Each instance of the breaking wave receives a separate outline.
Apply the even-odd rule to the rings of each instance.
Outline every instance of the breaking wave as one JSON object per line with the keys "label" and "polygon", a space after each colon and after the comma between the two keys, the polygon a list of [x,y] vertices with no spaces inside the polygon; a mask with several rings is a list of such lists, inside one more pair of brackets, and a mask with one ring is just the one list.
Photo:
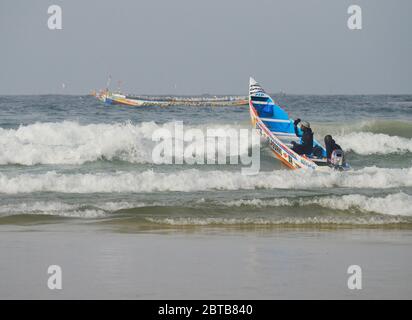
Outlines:
{"label": "breaking wave", "polygon": [[269,189],[308,189],[342,187],[353,188],[370,188],[377,189],[381,188],[412,187],[412,168],[398,169],[369,167],[349,172],[339,172],[331,170],[327,172],[305,171],[292,171],[280,170],[268,172],[264,172],[251,176],[242,175],[240,171],[209,171],[193,169],[176,171],[171,173],[157,172],[150,170],[138,172],[93,173],[83,174],[64,174],[51,171],[44,174],[22,174],[11,176],[0,172],[0,193],[58,192],[63,193],[104,193],[115,192],[138,193],[172,191],[189,192],[214,190]]}
{"label": "breaking wave", "polygon": [[379,133],[386,134],[392,136],[398,136],[406,138],[412,138],[412,121],[388,120],[368,120],[370,121],[365,121],[361,123],[360,130],[364,132]]}
{"label": "breaking wave", "polygon": [[340,136],[336,136],[336,141],[347,151],[352,151],[360,155],[383,154],[403,153],[412,152],[412,139],[409,139],[396,136],[390,136],[386,134],[376,134],[368,132],[359,132],[357,133],[350,133],[346,135]]}
{"label": "breaking wave", "polygon": [[[13,129],[6,129],[0,128],[0,142],[2,149],[0,160],[0,165],[15,164],[25,165],[48,164],[70,164],[77,165],[100,160],[118,160],[133,163],[153,163],[152,152],[156,142],[152,141],[152,134],[158,129],[168,129],[173,133],[176,122],[171,122],[160,125],[153,122],[145,122],[134,124],[129,122],[110,124],[92,124],[82,125],[76,122],[66,121],[57,123],[37,123]],[[371,121],[351,125],[332,126],[325,124],[319,124],[315,129],[320,137],[324,133],[333,133],[336,137],[337,142],[346,150],[350,150],[361,155],[412,152],[412,131],[410,123],[389,121],[387,122]],[[222,129],[229,133],[229,129],[251,128],[247,125],[243,126],[230,124],[223,125],[213,124],[206,124],[195,126],[189,126],[185,125],[185,129],[200,129],[204,134],[208,128]],[[400,135],[393,135],[384,128],[396,128]],[[216,152],[219,145],[215,144]],[[380,125],[383,131],[379,132]],[[243,152],[239,151],[239,156]]]}
{"label": "breaking wave", "polygon": [[89,219],[94,218],[101,218],[106,216],[106,212],[102,209],[82,207],[82,206],[56,202],[37,202],[33,203],[25,203],[14,205],[6,205],[0,206],[0,217],[15,215],[42,215],[63,217],[78,218],[85,218]]}
{"label": "breaking wave", "polygon": [[[191,201],[175,206],[167,202],[151,203],[121,201],[97,203],[71,204],[62,202],[50,201],[41,201],[13,204],[4,204],[0,206],[0,219],[12,216],[30,216],[33,221],[41,216],[49,216],[82,219],[104,219],[107,223],[114,218],[113,223],[116,223],[117,213],[121,213],[121,219],[135,219],[152,223],[178,226],[197,225],[282,225],[286,224],[295,225],[367,225],[412,224],[412,196],[401,192],[378,197],[353,194],[338,196],[328,196],[264,199],[243,199],[224,202],[219,200],[205,201]],[[233,207],[239,207],[250,208],[250,210],[239,210],[233,211]],[[284,211],[288,207],[293,207],[293,211]]]}
{"label": "breaking wave", "polygon": [[261,225],[266,226],[276,226],[289,225],[293,226],[310,225],[318,226],[327,225],[332,225],[336,226],[345,225],[372,226],[395,225],[405,224],[411,222],[400,217],[383,218],[381,217],[336,217],[328,216],[326,217],[283,217],[279,218],[261,217],[238,217],[234,218],[216,217],[183,217],[161,218],[146,218],[147,221],[158,224],[162,224],[174,226],[195,226],[218,225],[253,225],[257,226]]}
{"label": "breaking wave", "polygon": [[[2,149],[0,156],[0,164],[4,165],[9,164],[34,165],[39,164],[71,164],[78,165],[99,160],[119,160],[134,163],[152,163],[152,152],[156,142],[151,140],[153,133],[158,129],[166,129],[170,131],[173,139],[181,139],[174,135],[175,121],[160,125],[153,122],[145,122],[133,125],[131,122],[111,124],[92,124],[82,125],[76,122],[66,121],[60,123],[37,123],[13,129],[6,129],[0,128],[0,142]],[[185,129],[199,129],[206,135],[206,129],[222,129],[231,136],[229,129],[237,129],[241,127],[234,125],[221,125],[212,124],[208,125],[190,126],[185,125]],[[222,146],[216,143],[216,151]],[[205,140],[206,148],[211,141]],[[197,144],[196,140],[191,144]]]}
{"label": "breaking wave", "polygon": [[77,218],[99,218],[106,217],[110,213],[125,209],[144,207],[148,205],[142,202],[127,202],[123,201],[113,202],[107,202],[95,204],[71,204],[62,202],[50,201],[37,201],[35,202],[26,202],[15,204],[5,204],[0,206],[0,217],[15,215],[44,215]]}
{"label": "breaking wave", "polygon": [[328,197],[317,197],[309,199],[301,198],[296,199],[282,198],[267,200],[262,199],[242,200],[238,200],[226,202],[225,205],[231,207],[238,207],[245,206],[257,208],[297,206],[298,207],[316,205],[325,208],[336,210],[371,213],[375,213],[389,215],[412,216],[412,196],[401,192],[396,194],[390,194],[384,197],[372,197],[356,194]]}

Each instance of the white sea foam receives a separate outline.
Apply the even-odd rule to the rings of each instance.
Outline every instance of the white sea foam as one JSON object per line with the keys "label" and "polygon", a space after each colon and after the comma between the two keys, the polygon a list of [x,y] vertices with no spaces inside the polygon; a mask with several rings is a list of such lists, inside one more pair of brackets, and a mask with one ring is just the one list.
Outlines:
{"label": "white sea foam", "polygon": [[270,172],[264,172],[251,176],[242,175],[240,171],[209,171],[193,169],[187,170],[180,170],[169,173],[157,172],[150,170],[139,172],[95,173],[83,174],[64,174],[53,172],[48,172],[44,174],[27,174],[11,175],[0,173],[0,193],[12,194],[17,193],[46,192],[77,193],[101,193],[118,192],[139,193],[165,191],[173,191],[188,192],[214,190],[267,189],[308,189],[342,187],[352,188],[371,188],[378,189],[383,188],[406,187],[412,186],[412,168],[398,169],[368,167],[363,169],[350,172],[339,172],[331,170],[328,172],[279,170]]}
{"label": "white sea foam", "polygon": [[[172,133],[176,122],[171,122],[160,125],[153,122],[132,123],[96,124],[83,125],[73,121],[65,121],[57,123],[38,123],[22,126],[16,129],[6,129],[0,128],[0,144],[2,148],[0,155],[0,164],[19,164],[24,165],[47,164],[81,164],[102,159],[111,160],[120,160],[135,163],[152,163],[152,152],[155,144],[152,140],[152,135],[155,130],[162,128],[169,129]],[[360,124],[350,129],[341,131],[336,137],[337,142],[341,144],[343,148],[363,155],[412,152],[412,143],[411,139],[379,133],[363,132],[354,132],[363,128],[366,124]],[[233,124],[204,124],[195,126],[185,126],[186,129],[195,128],[205,133],[208,128],[218,128],[230,133],[230,129],[238,129],[243,126]],[[319,125],[317,134],[322,132],[328,125]],[[217,149],[219,144],[214,144]]]}
{"label": "white sea foam", "polygon": [[95,204],[71,204],[62,202],[50,201],[37,201],[33,202],[29,202],[6,204],[0,205],[0,216],[21,215],[21,214],[32,215],[47,215],[82,218],[94,218],[105,217],[109,213],[115,212],[124,209],[143,207],[152,205],[154,204],[148,204],[141,202],[128,202],[124,201],[114,202],[106,202]]}
{"label": "white sea foam", "polygon": [[[330,196],[307,198],[247,199],[243,199],[223,202],[219,201],[215,203],[220,206],[229,207],[274,208],[279,207],[290,207],[303,208],[314,205],[333,210],[339,210],[354,213],[349,215],[336,215],[331,212],[331,216],[319,215],[315,216],[311,215],[304,217],[292,214],[288,217],[273,215],[261,217],[253,215],[244,217],[199,217],[195,216],[187,217],[166,217],[146,216],[147,219],[153,222],[173,224],[275,224],[292,223],[296,224],[311,223],[336,223],[377,224],[406,222],[401,217],[412,217],[412,196],[401,192],[379,197],[354,194],[339,196]],[[156,204],[151,203],[119,201],[115,202],[106,202],[95,204],[73,204],[51,201],[37,201],[24,203],[3,204],[0,208],[0,217],[16,215],[46,215],[79,218],[103,218],[119,210],[144,207],[150,207]],[[386,218],[382,217],[358,214],[358,213],[379,214],[387,216]],[[199,206],[207,205],[206,201],[194,201]],[[167,203],[156,203],[157,206],[165,206]],[[388,218],[390,216],[395,218]]]}
{"label": "white sea foam", "polygon": [[0,206],[0,217],[15,215],[23,215],[21,214],[30,215],[45,215],[66,217],[81,218],[100,218],[106,216],[107,214],[104,210],[96,208],[83,208],[79,205],[73,205],[64,203],[56,202],[35,202],[31,203],[25,203],[4,205]]}
{"label": "white sea foam", "polygon": [[104,210],[91,208],[89,209],[83,209],[78,205],[72,205],[64,203],[54,202],[35,202],[33,203],[25,203],[10,205],[4,205],[0,206],[0,216],[2,217],[16,215],[44,215],[65,217],[80,218],[88,218],[86,219],[106,217],[107,213]]}
{"label": "white sea foam", "polygon": [[249,206],[257,208],[271,207],[294,206],[302,207],[312,205],[317,205],[325,208],[329,208],[334,210],[357,211],[368,213],[376,213],[388,215],[412,216],[412,196],[406,194],[401,192],[402,193],[390,194],[384,197],[370,197],[358,194],[345,195],[341,196],[323,197],[317,197],[309,199],[301,198],[297,199],[285,198],[272,199],[268,200],[263,199],[237,200],[221,203],[227,206],[241,207],[242,206]]}
{"label": "white sea foam", "polygon": [[1,205],[0,208],[0,214],[9,213],[19,212],[24,213],[28,213],[42,211],[60,211],[75,210],[80,207],[77,205],[73,205],[59,202],[49,201],[51,202],[43,201],[35,201],[37,202],[25,203],[21,203]]}
{"label": "white sea foam", "polygon": [[386,197],[368,197],[356,194],[354,195],[347,195],[340,197],[336,197],[315,199],[312,203],[328,208],[340,210],[357,210],[363,212],[372,212],[389,215],[412,216],[412,196],[402,193],[401,193],[387,195]]}
{"label": "white sea foam", "polygon": [[412,122],[392,120],[365,120],[349,123],[345,122],[341,123],[318,123],[313,125],[316,136],[320,138],[323,144],[323,136],[327,134],[332,134],[336,141],[347,151],[351,151],[361,155],[403,153],[412,152]]}
{"label": "white sea foam", "polygon": [[234,218],[214,217],[170,217],[166,218],[152,217],[146,217],[145,219],[150,222],[158,224],[163,224],[175,226],[193,226],[216,225],[261,225],[265,226],[278,225],[291,225],[295,226],[304,225],[377,225],[400,224],[407,222],[404,218],[400,217],[355,217],[328,216],[326,217],[238,217]]}
{"label": "white sea foam", "polygon": [[138,146],[144,142],[146,132],[151,130],[146,128],[157,125],[148,123],[136,126],[129,123],[125,124],[97,124],[81,125],[75,122],[65,122],[58,123],[38,123],[26,126],[21,126],[17,129],[0,129],[0,142],[3,146],[0,160],[0,164],[21,164],[25,165],[44,164],[79,164],[104,158],[111,160],[115,158],[138,162],[144,162],[146,156]]}
{"label": "white sea foam", "polygon": [[[37,123],[25,126],[21,126],[17,129],[6,129],[0,128],[0,144],[2,148],[0,155],[0,164],[20,164],[24,165],[47,164],[81,164],[102,159],[127,161],[133,163],[152,163],[152,150],[156,143],[151,139],[154,131],[161,128],[168,129],[173,135],[175,122],[159,125],[154,122],[144,122],[137,124],[127,123],[105,124],[94,124],[82,125],[76,122],[65,121],[58,123]],[[211,125],[185,126],[185,129],[196,128],[205,133],[207,129],[219,128],[229,132],[227,129],[237,129],[241,127],[234,125],[223,125],[209,124]],[[173,137],[174,140],[180,137]]]}
{"label": "white sea foam", "polygon": [[107,215],[105,211],[94,209],[87,209],[85,210],[64,211],[59,211],[55,212],[55,211],[51,212],[45,211],[41,212],[42,215],[55,215],[63,217],[74,218],[82,218],[89,219],[102,218],[106,216]]}
{"label": "white sea foam", "polygon": [[358,154],[364,155],[379,154],[384,154],[401,153],[412,152],[412,139],[409,139],[396,136],[392,136],[385,134],[378,134],[367,132],[353,132],[348,134],[335,137],[336,141],[346,150],[350,150]]}
{"label": "white sea foam", "polygon": [[100,203],[93,206],[95,206],[106,211],[113,212],[125,209],[136,208],[151,206],[157,205],[153,203],[147,204],[149,203],[139,202],[133,202],[121,201],[119,202],[110,202]]}

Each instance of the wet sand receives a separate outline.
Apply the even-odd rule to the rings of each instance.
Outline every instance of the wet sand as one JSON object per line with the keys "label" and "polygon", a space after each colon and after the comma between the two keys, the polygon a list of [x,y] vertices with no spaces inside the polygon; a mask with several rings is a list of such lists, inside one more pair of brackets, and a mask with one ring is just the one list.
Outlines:
{"label": "wet sand", "polygon": [[[385,229],[345,229],[331,230],[270,228],[264,229],[209,228],[126,232],[104,229],[101,225],[52,224],[48,225],[20,226],[6,225],[0,226],[0,299],[287,299],[291,298],[304,299],[364,299],[371,298],[412,299],[412,230]],[[62,290],[50,290],[47,286],[47,269],[49,265],[59,265],[62,269]],[[349,290],[347,268],[351,265],[359,265],[362,269],[362,290]]]}

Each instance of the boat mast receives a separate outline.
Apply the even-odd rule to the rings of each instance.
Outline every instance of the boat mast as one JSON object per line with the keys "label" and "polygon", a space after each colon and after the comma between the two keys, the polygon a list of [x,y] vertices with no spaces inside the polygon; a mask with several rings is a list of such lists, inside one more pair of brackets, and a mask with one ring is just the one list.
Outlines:
{"label": "boat mast", "polygon": [[109,90],[109,89],[111,82],[111,75],[109,75],[108,78],[106,85],[106,92],[110,91]]}

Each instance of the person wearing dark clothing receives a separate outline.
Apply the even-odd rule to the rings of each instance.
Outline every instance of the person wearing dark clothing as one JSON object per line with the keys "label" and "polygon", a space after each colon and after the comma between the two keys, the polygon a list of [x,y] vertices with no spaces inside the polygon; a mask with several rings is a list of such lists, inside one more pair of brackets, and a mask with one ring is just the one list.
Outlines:
{"label": "person wearing dark clothing", "polygon": [[[301,119],[298,119],[294,121],[294,127],[296,136],[301,137],[301,143],[299,144],[293,141],[292,144],[293,145],[292,150],[301,155],[304,154],[308,155],[312,154],[313,150],[313,133],[308,122],[304,121],[301,121]],[[302,134],[299,133],[298,127],[297,127],[300,122],[301,126]]]}
{"label": "person wearing dark clothing", "polygon": [[342,150],[342,149],[335,141],[332,137],[331,135],[326,135],[324,139],[326,149],[327,159],[330,160],[331,158],[332,152],[335,150]]}

